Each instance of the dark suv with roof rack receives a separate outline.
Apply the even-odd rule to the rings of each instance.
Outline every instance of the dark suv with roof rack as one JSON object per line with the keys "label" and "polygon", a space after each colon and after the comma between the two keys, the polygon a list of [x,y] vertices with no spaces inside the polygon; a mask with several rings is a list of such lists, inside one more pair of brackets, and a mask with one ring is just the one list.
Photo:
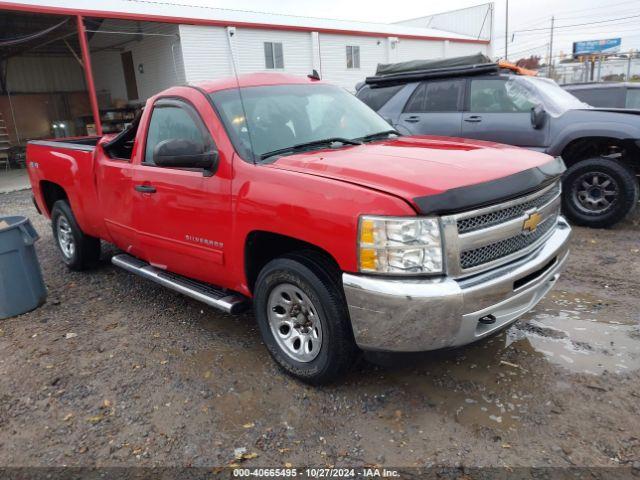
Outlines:
{"label": "dark suv with roof rack", "polygon": [[591,108],[549,79],[517,74],[488,61],[485,57],[475,56],[441,61],[418,61],[389,65],[379,65],[377,74],[358,86],[356,96],[375,110],[401,133],[415,135],[425,134],[463,137],[515,145],[562,157],[568,169],[563,178],[563,208],[568,218],[578,225],[608,228],[622,219],[638,204],[639,188],[637,176],[640,172],[640,111]]}

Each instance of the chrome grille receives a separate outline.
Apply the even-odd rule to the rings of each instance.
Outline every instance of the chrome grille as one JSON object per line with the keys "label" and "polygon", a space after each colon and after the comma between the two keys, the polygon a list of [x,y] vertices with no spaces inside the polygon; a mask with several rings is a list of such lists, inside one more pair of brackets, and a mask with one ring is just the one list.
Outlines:
{"label": "chrome grille", "polygon": [[461,219],[457,221],[458,234],[465,233],[489,227],[509,220],[517,217],[534,208],[542,207],[550,201],[560,193],[560,184],[556,183],[553,187],[548,190],[540,196],[529,200],[519,204],[510,206],[506,208],[475,216]]}
{"label": "chrome grille", "polygon": [[515,260],[535,250],[552,234],[556,227],[561,205],[561,184],[559,179],[539,190],[508,201],[460,213],[442,217],[443,233],[446,250],[447,273],[456,278],[460,278],[495,268]]}
{"label": "chrome grille", "polygon": [[556,213],[546,218],[533,233],[523,232],[515,236],[478,248],[461,252],[460,259],[460,265],[462,269],[467,269],[475,267],[515,253],[528,247],[544,236],[548,232],[556,225],[558,215]]}

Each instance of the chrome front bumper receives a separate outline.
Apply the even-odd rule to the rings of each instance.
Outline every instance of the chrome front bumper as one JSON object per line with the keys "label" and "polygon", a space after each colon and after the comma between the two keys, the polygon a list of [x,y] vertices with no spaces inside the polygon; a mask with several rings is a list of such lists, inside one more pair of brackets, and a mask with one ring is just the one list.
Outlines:
{"label": "chrome front bumper", "polygon": [[[423,351],[463,345],[473,342],[509,325],[534,307],[553,286],[557,280],[569,253],[568,245],[571,230],[565,219],[560,216],[555,231],[540,247],[526,256],[511,263],[465,279],[455,279],[448,277],[413,279],[396,279],[343,273],[343,283],[356,342],[361,349],[371,350],[408,352]],[[496,319],[491,323],[483,323],[478,320],[489,317]]]}

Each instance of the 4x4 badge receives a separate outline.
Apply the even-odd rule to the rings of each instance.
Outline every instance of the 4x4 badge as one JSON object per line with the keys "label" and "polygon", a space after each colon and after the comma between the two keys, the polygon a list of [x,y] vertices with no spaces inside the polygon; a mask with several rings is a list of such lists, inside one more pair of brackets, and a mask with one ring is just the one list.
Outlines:
{"label": "4x4 badge", "polygon": [[523,224],[523,231],[531,233],[535,231],[542,220],[542,215],[537,212],[533,212],[528,215]]}

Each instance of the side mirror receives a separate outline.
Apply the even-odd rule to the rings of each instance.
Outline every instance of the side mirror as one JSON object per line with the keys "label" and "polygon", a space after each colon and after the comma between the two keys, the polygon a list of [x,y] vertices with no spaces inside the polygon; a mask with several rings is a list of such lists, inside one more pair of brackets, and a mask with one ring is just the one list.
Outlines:
{"label": "side mirror", "polygon": [[158,143],[154,148],[153,153],[153,159],[155,164],[163,167],[186,168],[191,168],[204,169],[204,176],[212,176],[218,168],[218,155],[217,151],[209,150],[202,142],[186,139],[169,139]]}
{"label": "side mirror", "polygon": [[531,108],[531,123],[534,129],[541,129],[544,124],[546,117],[546,112],[544,108],[541,104],[539,104]]}

